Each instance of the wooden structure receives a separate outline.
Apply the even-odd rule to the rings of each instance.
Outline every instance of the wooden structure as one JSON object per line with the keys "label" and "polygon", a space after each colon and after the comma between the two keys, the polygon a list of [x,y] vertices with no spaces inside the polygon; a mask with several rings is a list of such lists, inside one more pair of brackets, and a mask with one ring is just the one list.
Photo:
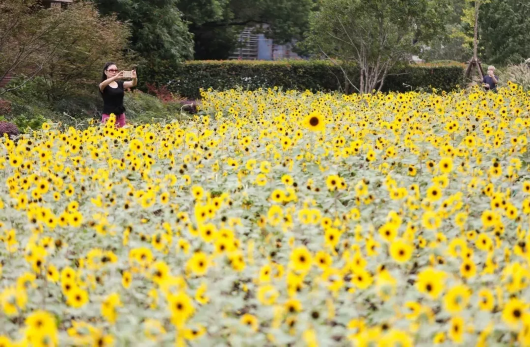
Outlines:
{"label": "wooden structure", "polygon": [[479,59],[475,57],[474,57],[466,63],[468,64],[468,65],[466,69],[465,76],[467,78],[471,78],[472,70],[476,67],[481,80],[482,81],[484,77],[484,72],[481,63]]}

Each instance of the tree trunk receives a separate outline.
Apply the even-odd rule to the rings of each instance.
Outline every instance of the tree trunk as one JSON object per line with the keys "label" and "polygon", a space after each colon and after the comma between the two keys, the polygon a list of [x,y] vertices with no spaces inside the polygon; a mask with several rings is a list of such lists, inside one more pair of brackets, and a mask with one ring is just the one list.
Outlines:
{"label": "tree trunk", "polygon": [[480,1],[477,0],[475,3],[475,13],[474,34],[474,38],[473,57],[473,61],[478,72],[481,80],[484,78],[481,66],[480,65],[478,58],[478,21],[479,15]]}
{"label": "tree trunk", "polygon": [[473,45],[474,43],[473,52],[473,59],[476,61],[478,58],[478,20],[480,4],[480,1],[476,1],[475,4],[475,14],[474,33],[474,40]]}

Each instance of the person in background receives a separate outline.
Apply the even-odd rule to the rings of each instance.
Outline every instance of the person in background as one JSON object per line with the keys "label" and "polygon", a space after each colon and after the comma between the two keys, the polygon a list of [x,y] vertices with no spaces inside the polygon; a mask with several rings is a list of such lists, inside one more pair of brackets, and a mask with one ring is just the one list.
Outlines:
{"label": "person in background", "polygon": [[103,123],[109,118],[111,113],[114,113],[116,117],[116,124],[117,128],[125,126],[126,122],[125,113],[125,108],[123,104],[124,94],[124,90],[137,86],[137,77],[135,69],[132,72],[132,81],[122,81],[123,75],[123,71],[119,71],[115,63],[107,62],[104,67],[101,83],[99,85],[99,90],[102,96],[104,103],[102,118]]}
{"label": "person in background", "polygon": [[487,92],[489,90],[496,92],[497,91],[498,77],[494,75],[495,70],[495,66],[489,66],[487,71],[487,75],[483,77],[483,86]]}

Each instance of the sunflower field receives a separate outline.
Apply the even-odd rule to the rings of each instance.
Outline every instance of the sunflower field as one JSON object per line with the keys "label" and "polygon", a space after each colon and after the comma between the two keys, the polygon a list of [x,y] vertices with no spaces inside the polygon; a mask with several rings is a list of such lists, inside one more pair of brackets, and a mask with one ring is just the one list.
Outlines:
{"label": "sunflower field", "polygon": [[188,121],[115,128],[113,117],[105,125],[93,124],[86,129],[61,129],[58,124],[45,123],[41,130],[13,141],[4,137],[0,143],[0,346],[335,346],[530,345],[530,185],[528,141],[530,134],[530,95],[513,83],[493,94],[474,89],[450,92],[349,95],[269,90],[251,92],[202,90],[201,114]]}

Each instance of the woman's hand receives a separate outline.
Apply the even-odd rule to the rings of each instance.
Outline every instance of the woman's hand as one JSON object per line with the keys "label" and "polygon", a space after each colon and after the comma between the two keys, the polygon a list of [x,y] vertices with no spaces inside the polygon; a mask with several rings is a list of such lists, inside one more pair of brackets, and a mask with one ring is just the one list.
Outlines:
{"label": "woman's hand", "polygon": [[128,89],[136,86],[137,84],[137,77],[136,70],[132,70],[132,81],[128,81],[124,82],[124,88]]}
{"label": "woman's hand", "polygon": [[120,79],[124,78],[123,77],[123,71],[118,72],[115,76],[112,77],[112,78],[114,81]]}

